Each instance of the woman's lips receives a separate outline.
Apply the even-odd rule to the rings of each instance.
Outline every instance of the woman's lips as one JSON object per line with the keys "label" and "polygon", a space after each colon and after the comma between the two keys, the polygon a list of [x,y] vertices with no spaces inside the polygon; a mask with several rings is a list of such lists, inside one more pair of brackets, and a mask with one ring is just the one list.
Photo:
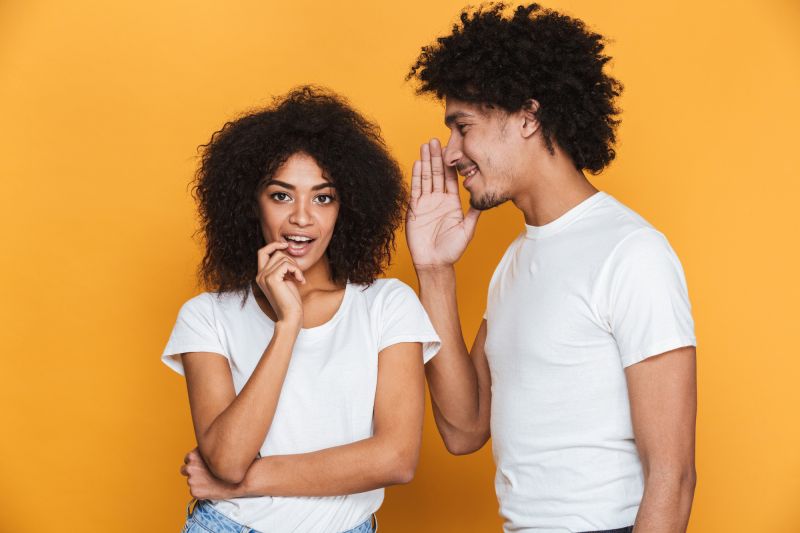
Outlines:
{"label": "woman's lips", "polygon": [[288,241],[288,246],[286,250],[288,254],[294,257],[301,257],[307,254],[311,246],[314,241],[300,242],[296,242]]}

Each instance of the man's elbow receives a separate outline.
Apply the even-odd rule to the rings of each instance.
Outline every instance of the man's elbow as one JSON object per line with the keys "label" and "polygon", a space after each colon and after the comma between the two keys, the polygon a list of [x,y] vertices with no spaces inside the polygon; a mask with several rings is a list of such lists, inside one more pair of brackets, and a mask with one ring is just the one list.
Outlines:
{"label": "man's elbow", "polygon": [[473,453],[481,449],[489,439],[489,431],[462,432],[458,432],[453,432],[443,433],[442,436],[446,449],[453,455],[465,455]]}
{"label": "man's elbow", "polygon": [[678,464],[649,464],[644,463],[645,483],[656,484],[670,488],[675,491],[688,494],[693,496],[697,482],[697,475],[694,463]]}

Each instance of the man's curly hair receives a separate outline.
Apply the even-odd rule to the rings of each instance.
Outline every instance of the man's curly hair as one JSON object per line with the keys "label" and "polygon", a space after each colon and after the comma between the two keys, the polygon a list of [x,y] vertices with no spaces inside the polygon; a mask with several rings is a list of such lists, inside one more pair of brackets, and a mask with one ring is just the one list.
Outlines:
{"label": "man's curly hair", "polygon": [[518,7],[508,16],[505,3],[492,3],[476,9],[465,8],[450,35],[436,39],[436,43],[424,48],[406,78],[418,80],[417,94],[433,94],[440,99],[450,97],[473,103],[495,105],[508,112],[520,111],[531,98],[541,104],[536,112],[548,150],[553,153],[553,139],[569,155],[578,169],[598,173],[614,159],[615,130],[619,122],[615,98],[621,94],[622,84],[602,70],[611,57],[604,54],[605,41],[602,36],[589,30],[583,22],[535,4]]}
{"label": "man's curly hair", "polygon": [[394,233],[401,221],[407,194],[399,166],[389,153],[377,126],[360,115],[341,97],[324,88],[303,86],[276,98],[270,107],[246,114],[226,124],[212,136],[208,144],[201,146],[202,158],[194,183],[193,194],[197,201],[205,252],[199,271],[199,277],[206,288],[220,292],[245,292],[257,273],[257,250],[265,245],[260,225],[257,197],[266,182],[293,154],[304,153],[312,157],[335,185],[340,204],[333,235],[326,251],[334,282],[372,283],[390,261],[395,244]]}

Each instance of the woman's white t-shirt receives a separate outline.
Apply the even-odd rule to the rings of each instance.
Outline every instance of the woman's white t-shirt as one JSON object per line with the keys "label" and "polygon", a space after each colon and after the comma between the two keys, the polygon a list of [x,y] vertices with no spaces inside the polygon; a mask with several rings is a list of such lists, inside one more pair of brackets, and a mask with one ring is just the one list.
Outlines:
{"label": "woman's white t-shirt", "polygon": [[[262,456],[300,454],[350,443],[370,437],[373,432],[373,409],[376,390],[379,351],[396,343],[419,342],[423,344],[423,358],[426,363],[439,349],[440,341],[415,292],[397,279],[378,279],[371,286],[347,284],[340,308],[329,321],[317,327],[301,330],[296,341],[272,424],[260,451]],[[229,360],[236,394],[240,392],[252,373],[274,333],[274,322],[263,313],[250,290],[243,306],[241,295],[236,293],[202,293],[183,304],[161,360],[178,373],[184,375],[180,354],[190,352],[209,352],[219,354]],[[331,533],[345,531],[363,522],[381,506],[384,492],[382,488],[362,493],[331,497],[261,497],[214,501],[214,508],[235,521],[260,531],[275,533]]]}

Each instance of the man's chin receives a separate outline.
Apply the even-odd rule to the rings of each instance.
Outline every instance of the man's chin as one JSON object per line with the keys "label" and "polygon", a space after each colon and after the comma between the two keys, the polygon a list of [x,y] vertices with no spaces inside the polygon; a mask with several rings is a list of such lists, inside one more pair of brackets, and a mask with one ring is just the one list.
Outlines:
{"label": "man's chin", "polygon": [[501,205],[510,199],[489,193],[478,196],[473,194],[470,195],[469,203],[472,208],[481,211],[485,211]]}

